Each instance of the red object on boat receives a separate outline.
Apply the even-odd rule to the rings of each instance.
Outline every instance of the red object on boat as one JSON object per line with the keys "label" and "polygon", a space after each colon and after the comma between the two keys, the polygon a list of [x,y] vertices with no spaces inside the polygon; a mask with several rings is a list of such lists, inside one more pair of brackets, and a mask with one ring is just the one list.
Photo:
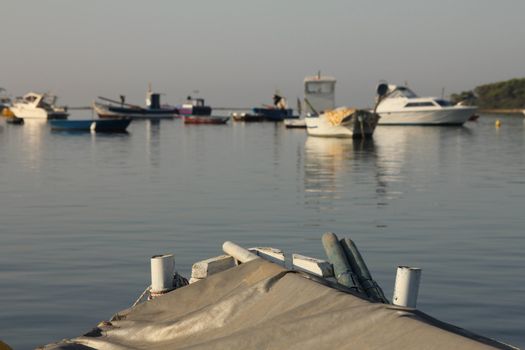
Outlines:
{"label": "red object on boat", "polygon": [[194,116],[184,116],[184,123],[187,124],[226,124],[229,119],[229,117],[224,117],[202,116],[196,116],[192,115]]}

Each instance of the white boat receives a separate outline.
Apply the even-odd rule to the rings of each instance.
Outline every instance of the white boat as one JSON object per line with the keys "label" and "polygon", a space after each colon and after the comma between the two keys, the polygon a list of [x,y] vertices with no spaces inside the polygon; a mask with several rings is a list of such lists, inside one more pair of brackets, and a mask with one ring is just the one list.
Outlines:
{"label": "white boat", "polygon": [[66,119],[69,114],[65,107],[60,107],[56,106],[57,97],[46,93],[42,94],[31,92],[15,100],[10,108],[13,113],[16,117],[23,118],[50,119]]}
{"label": "white boat", "polygon": [[378,116],[374,113],[364,110],[353,109],[345,107],[335,108],[335,90],[336,78],[319,75],[305,78],[304,82],[305,88],[304,94],[306,106],[305,105],[306,113],[305,121],[308,135],[327,137],[366,138],[371,137],[377,124]]}
{"label": "white boat", "polygon": [[409,88],[404,86],[388,85],[387,95],[379,102],[376,112],[380,115],[379,125],[462,125],[476,112],[477,107],[473,106],[453,105],[449,100],[432,97],[419,97]]}
{"label": "white boat", "polygon": [[314,136],[331,137],[360,138],[368,138],[372,136],[377,124],[379,118],[377,114],[365,110],[361,110],[344,107],[335,109],[319,115],[310,115],[305,118],[308,135]]}

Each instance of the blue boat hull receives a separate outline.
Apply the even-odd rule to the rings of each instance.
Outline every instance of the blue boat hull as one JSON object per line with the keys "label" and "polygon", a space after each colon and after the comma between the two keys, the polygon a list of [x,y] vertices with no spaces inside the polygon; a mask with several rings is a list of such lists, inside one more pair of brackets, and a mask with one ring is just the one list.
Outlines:
{"label": "blue boat hull", "polygon": [[76,131],[81,131],[110,132],[114,132],[112,133],[121,132],[125,132],[131,121],[131,119],[127,118],[121,119],[111,119],[79,120],[50,120],[51,127],[53,130]]}
{"label": "blue boat hull", "polygon": [[300,117],[297,115],[293,116],[293,110],[291,109],[280,109],[274,108],[276,109],[266,108],[253,108],[253,112],[258,115],[262,115],[266,120],[271,121],[282,121],[285,119],[292,119]]}

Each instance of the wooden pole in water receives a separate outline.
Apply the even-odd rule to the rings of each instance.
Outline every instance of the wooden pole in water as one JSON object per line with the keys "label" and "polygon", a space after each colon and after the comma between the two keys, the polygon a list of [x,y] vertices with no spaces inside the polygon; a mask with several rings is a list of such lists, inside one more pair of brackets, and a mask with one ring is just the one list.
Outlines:
{"label": "wooden pole in water", "polygon": [[356,274],[363,289],[366,294],[375,301],[379,301],[385,303],[389,303],[382,290],[378,284],[373,279],[366,264],[354,242],[348,238],[343,238],[340,242],[352,269]]}
{"label": "wooden pole in water", "polygon": [[349,262],[337,237],[334,233],[328,232],[322,235],[322,240],[323,246],[327,255],[328,259],[333,265],[334,273],[338,283],[347,287],[357,289],[357,291],[362,292],[362,290],[357,277],[353,272]]}

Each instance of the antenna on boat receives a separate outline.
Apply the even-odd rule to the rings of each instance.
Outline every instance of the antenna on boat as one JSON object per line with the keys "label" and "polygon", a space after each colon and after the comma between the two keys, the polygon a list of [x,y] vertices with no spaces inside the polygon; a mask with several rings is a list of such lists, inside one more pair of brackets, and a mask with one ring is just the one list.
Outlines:
{"label": "antenna on boat", "polygon": [[445,87],[443,87],[441,93],[441,99],[444,99],[445,93]]}

